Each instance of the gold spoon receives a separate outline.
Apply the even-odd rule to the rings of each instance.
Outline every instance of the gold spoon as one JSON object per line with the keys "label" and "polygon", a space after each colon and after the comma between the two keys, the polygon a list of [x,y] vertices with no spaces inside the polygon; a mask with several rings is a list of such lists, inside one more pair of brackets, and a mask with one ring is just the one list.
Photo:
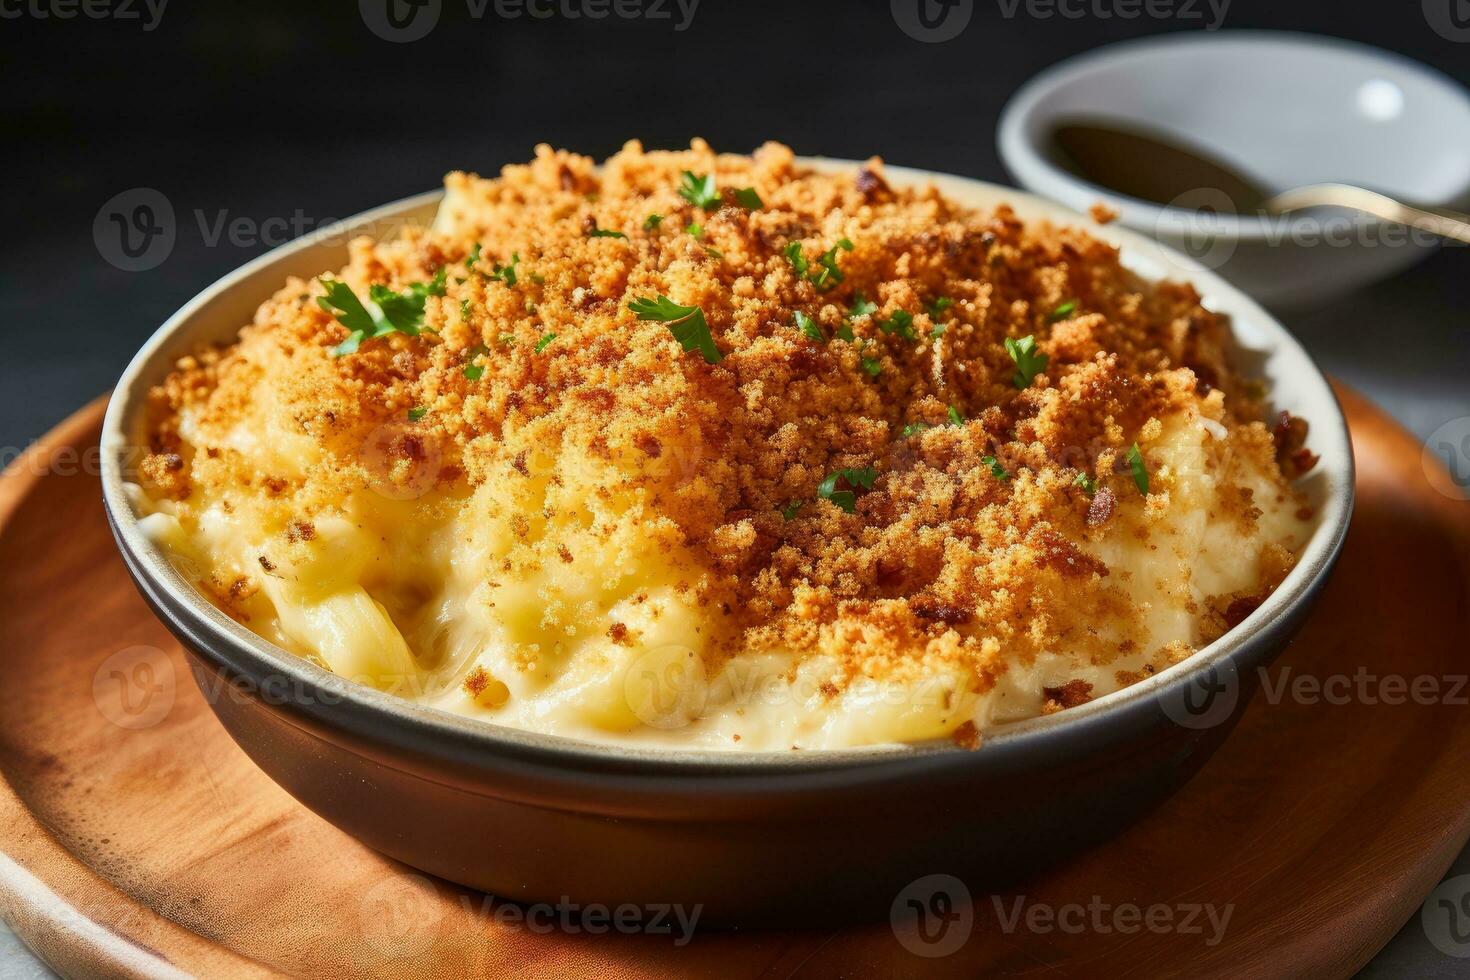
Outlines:
{"label": "gold spoon", "polygon": [[1156,135],[1094,122],[1064,124],[1053,133],[1059,162],[1079,176],[1114,191],[1167,206],[1186,194],[1208,188],[1220,191],[1238,213],[1280,214],[1310,208],[1331,206],[1355,209],[1388,222],[1401,224],[1470,244],[1470,215],[1442,209],[1430,210],[1412,206],[1380,193],[1347,184],[1327,183],[1305,186],[1271,195],[1253,180],[1202,151]]}

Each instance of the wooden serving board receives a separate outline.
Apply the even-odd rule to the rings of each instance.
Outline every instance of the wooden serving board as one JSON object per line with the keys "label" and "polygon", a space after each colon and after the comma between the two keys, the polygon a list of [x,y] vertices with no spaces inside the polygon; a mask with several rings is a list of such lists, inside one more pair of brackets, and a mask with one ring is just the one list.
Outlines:
{"label": "wooden serving board", "polygon": [[[1004,896],[975,896],[969,938],[947,957],[917,957],[885,923],[847,930],[734,933],[699,932],[684,946],[665,935],[590,935],[507,926],[480,895],[419,874],[376,854],[303,808],[253,766],[219,726],[190,679],[183,655],[135,593],[112,546],[94,474],[100,400],[77,413],[14,465],[0,483],[0,913],[32,948],[66,975],[197,975],[635,977],[785,977],[946,975],[1147,976],[1347,976],[1368,960],[1417,910],[1470,834],[1470,717],[1460,679],[1470,672],[1470,504],[1433,487],[1417,441],[1361,398],[1345,393],[1360,473],[1357,513],[1338,570],[1303,632],[1269,676],[1272,683],[1348,678],[1348,694],[1257,696],[1237,731],[1197,778],[1154,814],[1116,839]],[[1360,668],[1371,678],[1430,678],[1436,703],[1395,703],[1389,684],[1352,682]],[[1230,916],[1221,934],[1202,907]],[[791,868],[791,888],[801,888],[801,868]]]}

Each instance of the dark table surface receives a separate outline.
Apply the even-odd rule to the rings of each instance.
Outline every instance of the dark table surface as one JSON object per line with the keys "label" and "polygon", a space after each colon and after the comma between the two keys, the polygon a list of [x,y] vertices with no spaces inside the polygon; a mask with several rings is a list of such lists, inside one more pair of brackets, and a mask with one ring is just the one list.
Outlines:
{"label": "dark table surface", "polygon": [[[967,0],[973,17],[958,38],[923,44],[904,33],[888,0],[766,3],[707,0],[672,0],[605,0],[610,16],[569,18],[586,0],[536,0],[552,17],[499,17],[495,0],[416,0],[441,10],[432,32],[413,43],[389,43],[370,29],[374,6],[258,0],[249,4],[148,4],[139,0],[0,0],[0,96],[5,128],[0,199],[14,233],[0,241],[0,307],[6,352],[0,363],[0,451],[6,460],[78,405],[106,389],[148,334],[197,291],[254,255],[333,219],[428,188],[451,168],[492,172],[546,142],[602,157],[633,136],[651,147],[679,146],[700,135],[722,150],[745,151],[773,138],[809,154],[862,157],[1006,182],[993,139],[1000,107],[1022,81],[1056,61],[1113,41],[1153,33],[1209,28],[1292,30],[1339,36],[1398,51],[1470,84],[1470,9],[1464,0],[1347,4],[1326,0],[1152,0]],[[1470,348],[1464,329],[1470,304],[1470,252],[1449,248],[1401,276],[1320,308],[1284,317],[1328,371],[1362,388],[1423,437],[1448,420],[1470,415]],[[136,188],[155,188],[173,209],[174,244],[166,259],[147,271],[127,272],[108,262],[94,238],[94,218],[113,195]],[[1380,975],[1464,976],[1463,965],[1429,946],[1416,917],[1369,970]],[[24,968],[13,944],[0,935],[0,975]]]}

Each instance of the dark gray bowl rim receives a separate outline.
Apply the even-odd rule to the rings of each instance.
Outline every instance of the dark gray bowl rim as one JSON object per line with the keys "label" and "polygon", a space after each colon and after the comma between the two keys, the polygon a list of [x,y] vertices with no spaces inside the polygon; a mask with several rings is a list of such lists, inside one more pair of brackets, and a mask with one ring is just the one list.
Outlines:
{"label": "dark gray bowl rim", "polygon": [[[946,740],[910,745],[777,752],[629,747],[521,730],[419,704],[342,678],[256,636],[206,601],[141,531],[126,489],[125,467],[141,397],[189,343],[184,329],[216,298],[328,236],[430,213],[443,192],[434,190],[373,209],[266,253],[213,283],[166,321],[135,356],[119,381],[103,422],[101,452],[104,505],[123,558],[148,601],[174,629],[187,635],[215,667],[256,684],[284,682],[314,698],[282,704],[282,713],[314,732],[341,733],[360,743],[402,752],[451,766],[561,776],[589,773],[624,777],[626,789],[670,790],[691,779],[716,778],[726,787],[766,793],[795,776],[804,789],[845,786],[941,770],[1023,768],[1138,732],[1156,722],[1161,698],[1176,696],[1207,672],[1216,669],[1252,669],[1324,584],[1345,538],[1354,502],[1354,465],[1345,417],[1328,382],[1301,344],[1255,302],[1194,261],[1124,228],[1088,229],[1124,248],[1125,263],[1146,275],[1161,271],[1194,283],[1210,306],[1270,337],[1270,357],[1284,359],[1292,391],[1311,402],[1312,448],[1322,456],[1315,478],[1324,479],[1317,527],[1287,579],[1241,624],[1191,657],[1139,683],[1058,714],[992,728],[978,751],[965,750]],[[1014,205],[1022,213],[1080,225],[1085,217],[1028,193],[971,179],[889,166],[892,181],[936,183],[946,194]],[[803,158],[803,162],[827,169],[858,167],[856,161]]]}

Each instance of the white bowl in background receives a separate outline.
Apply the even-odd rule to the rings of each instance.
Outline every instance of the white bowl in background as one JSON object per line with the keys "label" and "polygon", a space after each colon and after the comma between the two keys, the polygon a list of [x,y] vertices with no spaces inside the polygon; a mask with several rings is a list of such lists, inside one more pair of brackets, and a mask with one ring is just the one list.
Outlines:
{"label": "white bowl in background", "polygon": [[1359,185],[1423,206],[1462,207],[1470,198],[1470,94],[1446,76],[1400,56],[1343,40],[1280,32],[1242,31],[1202,35],[1171,34],[1116,44],[1056,65],[1025,84],[1004,108],[998,134],[1000,158],[1021,187],[1083,211],[1098,200],[1118,212],[1118,220],[1198,259],[1262,302],[1276,306],[1298,306],[1322,300],[1395,273],[1427,255],[1438,243],[1431,237],[1340,209],[1321,209],[1276,217],[1200,212],[1223,204],[1222,195],[1203,188],[1165,207],[1109,191],[1074,174],[1057,162],[1051,136],[1058,124],[1085,119],[1141,129],[1199,148],[1274,192],[1314,183],[1337,182]]}

